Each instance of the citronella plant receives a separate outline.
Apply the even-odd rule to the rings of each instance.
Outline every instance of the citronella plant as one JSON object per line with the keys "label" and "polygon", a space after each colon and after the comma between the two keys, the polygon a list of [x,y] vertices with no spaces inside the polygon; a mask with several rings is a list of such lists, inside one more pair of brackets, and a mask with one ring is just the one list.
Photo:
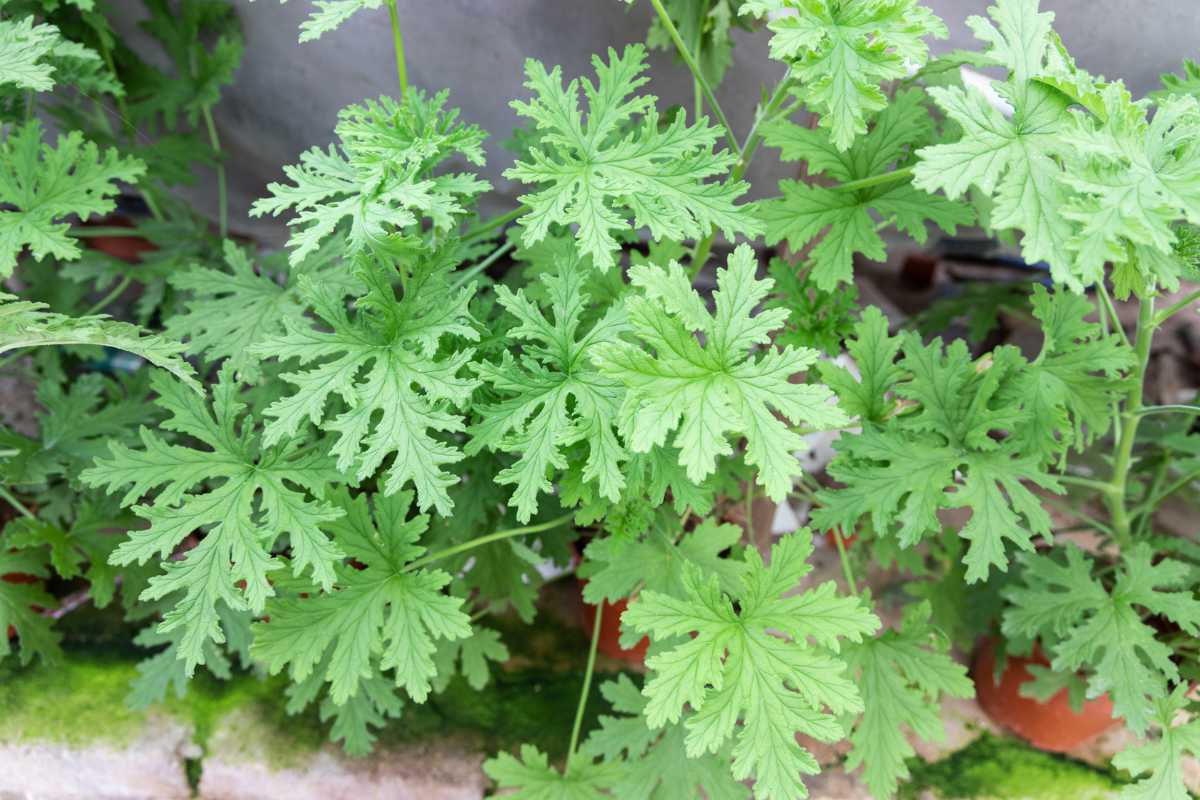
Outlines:
{"label": "citronella plant", "polygon": [[[640,44],[596,55],[586,76],[527,60],[515,156],[503,174],[524,186],[519,207],[488,220],[477,215],[486,132],[465,122],[445,90],[409,85],[400,9],[387,0],[318,0],[300,41],[332,33],[357,11],[387,6],[395,55],[395,93],[347,105],[329,143],[303,152],[251,212],[289,218],[287,251],[265,254],[233,241],[214,108],[242,49],[234,15],[221,2],[148,0],[147,28],[171,67],[152,67],[122,44],[90,1],[0,3],[0,154],[0,353],[37,382],[38,435],[0,429],[0,497],[9,510],[0,539],[0,654],[54,661],[60,644],[47,616],[64,587],[86,587],[97,606],[119,599],[148,651],[130,700],[142,706],[183,691],[198,668],[226,677],[235,663],[287,674],[289,712],[314,705],[348,753],[368,754],[380,728],[457,678],[481,689],[510,651],[488,617],[510,613],[533,624],[545,560],[567,565],[576,541],[587,602],[628,602],[619,630],[626,645],[650,638],[645,678],[617,677],[598,686],[612,712],[584,731],[605,615],[595,615],[576,715],[561,721],[564,761],[526,745],[485,762],[495,786],[521,798],[800,798],[820,766],[810,742],[849,742],[846,764],[880,798],[897,793],[918,739],[942,738],[941,702],[974,691],[952,648],[984,630],[1004,634],[1009,654],[1040,649],[1050,661],[1023,690],[1035,696],[1110,697],[1117,717],[1147,742],[1118,756],[1132,798],[1186,798],[1180,757],[1200,750],[1200,732],[1185,714],[1200,630],[1200,544],[1159,531],[1154,513],[1167,498],[1194,495],[1200,467],[1195,405],[1148,405],[1145,383],[1155,332],[1174,315],[1196,313],[1200,223],[1200,84],[1193,64],[1145,101],[1076,67],[1035,0],[1003,0],[968,22],[982,47],[930,62],[928,45],[946,26],[914,0],[651,0],[650,46],[672,49],[693,76],[690,108],[662,109]],[[887,260],[889,243],[976,224],[1018,245],[1027,262],[1047,262],[1050,280],[988,306],[1018,306],[1043,336],[1037,352],[922,338],[853,299],[855,262]],[[732,30],[765,22],[781,69],[745,132],[734,130],[716,92],[731,62]],[[812,531],[802,527],[761,551],[747,529],[755,497],[805,499],[817,530],[834,532],[843,583],[811,579]],[[887,627],[862,571],[871,560],[901,564],[915,600]],[[777,196],[748,204],[747,167],[763,146],[802,166],[805,180],[780,179]],[[170,197],[196,171],[211,170],[218,208],[215,232]],[[80,246],[94,233],[140,235],[157,247],[132,265]],[[808,433],[841,430],[824,482],[800,469]],[[124,192],[145,204],[136,228],[86,227]],[[103,375],[96,344],[141,356],[152,369]],[[1064,540],[1056,506],[1097,535],[1088,552]],[[998,101],[958,79],[961,64],[990,68]],[[791,248],[764,270],[754,244]],[[1139,309],[1132,334],[1120,326],[1118,301]]]}

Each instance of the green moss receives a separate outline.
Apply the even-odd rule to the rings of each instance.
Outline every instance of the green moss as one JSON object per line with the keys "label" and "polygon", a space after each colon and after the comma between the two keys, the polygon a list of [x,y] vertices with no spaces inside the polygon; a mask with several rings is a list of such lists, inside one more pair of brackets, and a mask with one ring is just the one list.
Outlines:
{"label": "green moss", "polygon": [[929,764],[914,758],[909,765],[913,777],[901,791],[901,797],[910,800],[919,797],[926,789],[942,800],[965,798],[976,800],[1097,800],[1114,797],[1121,784],[1108,774],[1082,762],[1037,750],[1019,741],[999,738],[985,734],[969,746],[940,761]]}
{"label": "green moss", "polygon": [[24,668],[1,668],[0,676],[0,741],[50,740],[76,745],[102,740],[122,744],[131,741],[146,723],[147,713],[129,710],[123,701],[136,674],[134,662],[117,657],[91,656],[82,659],[69,654],[65,659],[51,666],[36,665]]}

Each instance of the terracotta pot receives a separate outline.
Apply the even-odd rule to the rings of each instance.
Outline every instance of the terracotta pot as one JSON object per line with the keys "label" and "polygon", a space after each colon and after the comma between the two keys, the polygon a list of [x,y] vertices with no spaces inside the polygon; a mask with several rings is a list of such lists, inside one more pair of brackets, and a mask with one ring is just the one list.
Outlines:
{"label": "terracotta pot", "polygon": [[[648,638],[644,637],[632,648],[628,649],[622,647],[620,643],[620,618],[628,606],[627,600],[623,599],[613,603],[603,602],[601,612],[601,629],[597,649],[607,657],[623,660],[629,663],[639,665],[643,664],[650,643]],[[579,586],[585,631],[589,636],[595,623],[597,607],[582,600],[582,593],[587,581],[581,579]]]}
{"label": "terracotta pot", "polygon": [[[149,241],[141,237],[128,236],[99,236],[89,237],[84,240],[89,248],[103,252],[114,257],[130,263],[140,262],[142,253],[155,250],[156,246]],[[128,218],[121,215],[114,215],[98,221],[85,223],[84,226],[113,227],[130,228],[134,227],[133,222]]]}
{"label": "terracotta pot", "polygon": [[[825,532],[824,537],[827,544],[831,549],[837,550],[837,539],[835,531],[831,529]],[[844,536],[842,542],[846,550],[850,549],[858,539],[858,534],[855,533],[848,536]]]}
{"label": "terracotta pot", "polygon": [[1049,662],[1037,648],[1030,658],[1010,656],[998,684],[994,681],[995,641],[988,638],[977,652],[971,670],[979,704],[994,721],[1042,750],[1057,752],[1069,751],[1120,723],[1113,715],[1113,705],[1108,695],[1085,701],[1082,711],[1078,713],[1072,710],[1068,701],[1068,693],[1065,688],[1045,703],[1019,695],[1019,685],[1034,678],[1027,668],[1031,663],[1049,667]]}

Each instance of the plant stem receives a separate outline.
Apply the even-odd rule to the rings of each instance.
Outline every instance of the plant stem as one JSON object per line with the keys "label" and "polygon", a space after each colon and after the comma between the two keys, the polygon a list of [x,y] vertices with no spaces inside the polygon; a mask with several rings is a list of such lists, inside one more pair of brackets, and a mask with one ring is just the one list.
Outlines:
{"label": "plant stem", "polygon": [[910,166],[884,173],[840,184],[829,188],[835,191],[854,191],[895,182],[912,180],[914,168]]}
{"label": "plant stem", "polygon": [[[772,118],[785,98],[792,84],[792,80],[786,76],[777,85],[769,101],[756,116],[754,121],[740,152],[738,160],[730,174],[730,182],[736,183],[743,177],[763,138],[760,127],[763,122]],[[713,230],[697,245],[691,256],[689,273],[691,280],[695,280],[706,262],[717,232]]]}
{"label": "plant stem", "polygon": [[590,692],[591,683],[594,672],[599,638],[603,617],[603,603],[596,610],[593,628],[583,685],[572,728],[564,774],[569,775],[572,761],[576,753],[579,735],[581,731],[583,717]]}
{"label": "plant stem", "polygon": [[684,42],[669,15],[663,5],[661,0],[650,0],[661,22],[690,71],[703,92],[710,108],[724,129],[730,148],[740,157],[742,153],[730,124],[723,110],[717,100],[702,71]]}
{"label": "plant stem", "polygon": [[4,487],[0,485],[0,499],[3,499],[24,516],[30,519],[36,519],[35,515],[11,493]]}
{"label": "plant stem", "polygon": [[1187,307],[1200,301],[1200,289],[1193,292],[1180,301],[1160,311],[1155,318],[1155,326],[1160,325],[1175,314]]}
{"label": "plant stem", "polygon": [[1062,510],[1084,523],[1092,527],[1094,530],[1111,535],[1112,531],[1111,527],[1105,523],[1089,515],[1081,509],[1063,501],[1052,495],[1044,495],[1041,500]]}
{"label": "plant stem", "polygon": [[1154,493],[1151,497],[1137,506],[1131,513],[1135,516],[1152,512],[1159,502],[1173,494],[1192,482],[1200,479],[1200,468],[1184,475],[1163,489]]}
{"label": "plant stem", "polygon": [[852,567],[849,561],[843,538],[841,526],[839,525],[833,529],[835,543],[839,554],[839,558],[845,579],[849,589],[853,595],[858,595],[858,589]]}
{"label": "plant stem", "polygon": [[478,274],[483,272],[500,258],[514,248],[515,244],[511,241],[503,244],[481,261],[460,273],[454,282],[451,288],[456,289],[460,287]]}
{"label": "plant stem", "polygon": [[203,106],[202,113],[209,139],[210,145],[217,156],[216,172],[218,185],[219,233],[222,240],[228,236],[228,199],[225,167],[220,142],[211,112],[211,106]]}
{"label": "plant stem", "polygon": [[1114,486],[1107,482],[1071,475],[1057,475],[1057,479],[1065,483],[1093,489],[1106,495],[1115,491]]}
{"label": "plant stem", "polygon": [[529,206],[522,205],[517,208],[505,214],[494,217],[467,230],[461,238],[464,243],[482,237],[494,229],[502,227],[530,210]]}
{"label": "plant stem", "polygon": [[1163,404],[1165,405],[1147,406],[1142,407],[1138,412],[1139,415],[1147,415],[1161,413],[1177,413],[1200,414],[1200,406],[1196,405],[1176,404]]}
{"label": "plant stem", "polygon": [[86,311],[82,316],[91,316],[97,314],[120,296],[128,287],[132,281],[132,277],[128,275],[124,275],[115,287]]}
{"label": "plant stem", "polygon": [[401,98],[403,100],[408,87],[405,52],[399,17],[399,0],[393,0],[388,6],[392,33],[397,72]]}
{"label": "plant stem", "polygon": [[1134,381],[1126,398],[1122,422],[1123,428],[1114,452],[1112,476],[1110,480],[1112,491],[1106,496],[1112,519],[1112,528],[1114,539],[1121,552],[1128,552],[1132,545],[1130,515],[1126,503],[1128,476],[1133,463],[1132,453],[1141,416],[1145,374],[1148,364],[1155,323],[1154,300],[1153,296],[1140,300],[1135,344],[1135,352],[1137,367],[1133,375]]}
{"label": "plant stem", "polygon": [[521,535],[545,531],[552,529],[570,521],[574,515],[573,511],[542,523],[497,531],[435,553],[430,554],[410,562],[403,570],[407,572],[415,570],[440,560],[454,556],[486,544]]}
{"label": "plant stem", "polygon": [[119,237],[137,237],[142,235],[136,228],[119,226],[82,226],[68,229],[68,235],[78,238]]}
{"label": "plant stem", "polygon": [[1109,316],[1111,319],[1113,328],[1126,346],[1132,348],[1132,345],[1121,323],[1114,304],[1110,295],[1103,281],[1098,281],[1096,285],[1098,295],[1102,300]]}

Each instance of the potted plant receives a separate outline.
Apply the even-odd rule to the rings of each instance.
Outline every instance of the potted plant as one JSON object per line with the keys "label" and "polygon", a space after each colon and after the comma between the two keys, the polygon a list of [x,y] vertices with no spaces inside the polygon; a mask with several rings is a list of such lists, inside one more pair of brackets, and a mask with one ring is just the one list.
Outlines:
{"label": "potted plant", "polygon": [[[1046,654],[1034,693],[1084,685],[1148,743],[1115,762],[1139,778],[1129,797],[1180,794],[1179,754],[1195,747],[1179,659],[1196,649],[1195,543],[1155,532],[1154,510],[1195,481],[1193,407],[1147,406],[1145,380],[1153,333],[1200,295],[1160,300],[1197,274],[1200,104],[1183,81],[1149,102],[1076,68],[1034,0],[1002,0],[971,22],[982,49],[930,60],[927,40],[947,33],[939,18],[913,0],[650,2],[656,43],[669,42],[694,78],[694,112],[659,109],[641,44],[595,56],[585,76],[530,58],[507,178],[527,187],[518,209],[481,219],[486,134],[442,92],[409,85],[401,14],[389,3],[398,81],[392,96],[350,100],[326,143],[299,155],[251,212],[288,219],[287,251],[268,255],[230,240],[224,169],[212,108],[235,71],[242,44],[233,13],[217,3],[146,1],[167,68],[142,63],[96,15],[70,5],[0,19],[15,38],[33,38],[0,144],[0,200],[17,210],[0,215],[0,279],[17,278],[0,300],[0,352],[28,353],[44,414],[37,437],[3,437],[4,500],[21,518],[4,529],[36,565],[0,568],[87,583],[97,603],[120,597],[149,655],[133,696],[142,705],[185,690],[198,667],[226,675],[234,661],[287,677],[290,712],[313,706],[350,754],[369,753],[380,728],[459,678],[477,688],[510,657],[502,623],[536,624],[544,576],[579,560],[585,599],[626,606],[620,617],[593,615],[575,717],[560,722],[567,745],[561,762],[530,745],[494,754],[483,767],[497,787],[525,797],[803,797],[819,763],[803,742],[848,742],[847,762],[878,798],[896,794],[914,749],[904,730],[937,740],[942,700],[974,693],[951,645],[1000,622],[1008,651]],[[976,353],[965,344],[898,330],[849,291],[857,259],[883,260],[894,235],[917,241],[978,222],[1048,267],[1051,281],[1024,292],[1043,341],[1034,353],[1007,344]],[[735,132],[715,93],[734,11],[747,26],[765,20],[786,75],[764,95],[748,130]],[[66,279],[86,234],[71,222],[110,212],[120,183],[142,192],[158,239],[134,270],[109,258]],[[612,707],[593,731],[583,730],[602,640],[628,650],[647,640],[644,680],[621,677],[600,687]],[[218,235],[169,196],[183,153],[214,166]],[[762,543],[748,531],[756,498],[808,500],[813,526]],[[819,181],[780,181],[778,196],[746,203],[748,165],[761,148],[774,148]],[[1100,497],[1105,519],[1082,518],[1102,536],[1089,553],[1064,542],[1046,504]],[[894,563],[915,596],[886,627],[864,567]],[[60,78],[112,96],[122,124],[43,94]],[[814,432],[841,431],[827,476],[806,475],[797,456]],[[812,579],[813,532],[835,531],[843,582]],[[328,35],[367,3],[320,4],[300,38]],[[97,372],[96,345],[139,355],[147,368]],[[964,63],[1002,72],[993,97],[959,78]],[[19,653],[54,655],[53,635],[17,629]],[[67,133],[51,143],[29,108],[59,115]],[[185,139],[187,148],[147,147],[138,127]],[[803,254],[766,267],[752,243]],[[1116,300],[1140,308],[1132,336],[1120,327]],[[43,601],[23,597],[0,606],[6,615]],[[130,284],[141,292],[132,310],[118,302]],[[855,367],[821,358],[846,351]]]}

